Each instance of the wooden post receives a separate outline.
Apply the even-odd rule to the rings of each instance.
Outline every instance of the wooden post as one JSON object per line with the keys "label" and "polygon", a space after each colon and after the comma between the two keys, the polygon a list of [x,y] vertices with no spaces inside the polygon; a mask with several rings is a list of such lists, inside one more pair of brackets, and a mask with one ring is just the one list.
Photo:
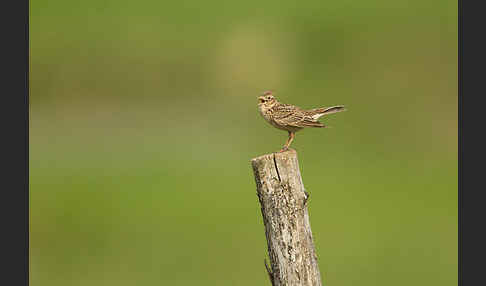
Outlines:
{"label": "wooden post", "polygon": [[296,150],[291,149],[285,152],[269,154],[258,157],[251,160],[257,188],[257,193],[261,207],[271,265],[271,269],[265,264],[273,286],[322,286],[308,215],[307,204],[308,195],[304,188],[299,168]]}

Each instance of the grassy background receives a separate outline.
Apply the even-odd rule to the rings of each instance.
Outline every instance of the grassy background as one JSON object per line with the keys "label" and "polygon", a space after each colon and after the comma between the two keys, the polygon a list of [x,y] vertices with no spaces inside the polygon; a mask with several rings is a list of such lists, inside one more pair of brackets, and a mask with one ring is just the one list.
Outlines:
{"label": "grassy background", "polygon": [[321,271],[325,285],[337,286],[358,285],[457,285],[457,1],[449,1],[275,1],[93,1],[38,0],[30,2],[30,99],[31,103],[30,154],[31,285],[270,285],[263,263],[266,252],[265,236],[249,159],[278,150],[286,140],[286,133],[272,128],[256,113],[257,95],[270,88],[281,101],[307,108],[344,104],[349,111],[329,116],[322,121],[334,128],[301,131],[292,145],[298,152],[304,184],[311,195],[309,211]]}

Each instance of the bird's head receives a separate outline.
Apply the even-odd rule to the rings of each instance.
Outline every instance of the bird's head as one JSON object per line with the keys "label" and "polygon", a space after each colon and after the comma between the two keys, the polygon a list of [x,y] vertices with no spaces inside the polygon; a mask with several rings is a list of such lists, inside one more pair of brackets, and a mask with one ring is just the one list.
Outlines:
{"label": "bird's head", "polygon": [[273,104],[275,101],[276,103],[276,100],[271,91],[265,91],[262,95],[258,97],[258,100],[259,104],[266,104],[264,105]]}

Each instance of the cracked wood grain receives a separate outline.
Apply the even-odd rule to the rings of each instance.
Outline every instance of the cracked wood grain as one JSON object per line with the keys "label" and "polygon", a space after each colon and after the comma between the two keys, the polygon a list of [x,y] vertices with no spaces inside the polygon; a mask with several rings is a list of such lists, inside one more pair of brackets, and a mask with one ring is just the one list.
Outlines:
{"label": "cracked wood grain", "polygon": [[304,188],[298,164],[297,153],[291,149],[285,152],[268,154],[258,157],[251,160],[257,188],[257,194],[260,204],[264,225],[271,267],[266,266],[271,282],[273,286],[321,286],[322,284],[315,251],[306,203],[308,196]]}

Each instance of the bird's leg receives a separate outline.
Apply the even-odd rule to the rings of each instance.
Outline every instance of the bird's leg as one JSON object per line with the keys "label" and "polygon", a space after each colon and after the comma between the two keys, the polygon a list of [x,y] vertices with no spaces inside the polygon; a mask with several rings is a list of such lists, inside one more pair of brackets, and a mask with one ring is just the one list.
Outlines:
{"label": "bird's leg", "polygon": [[287,151],[289,147],[295,136],[295,133],[288,131],[289,135],[289,136],[285,144],[281,150],[279,151],[282,152]]}
{"label": "bird's leg", "polygon": [[280,151],[281,152],[287,151],[288,149],[289,143],[291,136],[290,134],[292,133],[289,131],[288,130],[289,135],[288,140],[287,138],[286,142]]}
{"label": "bird's leg", "polygon": [[284,147],[285,150],[288,150],[290,145],[292,142],[295,136],[295,133],[294,132],[290,132],[289,130],[288,134],[289,132],[289,137],[285,146]]}

